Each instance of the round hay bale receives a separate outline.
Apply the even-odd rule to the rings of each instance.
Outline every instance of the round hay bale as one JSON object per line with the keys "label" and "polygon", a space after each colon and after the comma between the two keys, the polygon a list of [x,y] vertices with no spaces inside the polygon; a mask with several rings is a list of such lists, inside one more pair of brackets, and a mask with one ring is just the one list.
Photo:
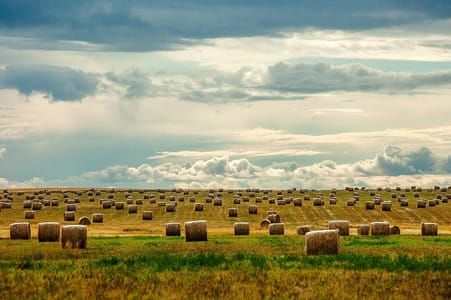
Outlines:
{"label": "round hay bale", "polygon": [[189,202],[194,203],[195,201],[195,197],[189,197]]}
{"label": "round hay bale", "polygon": [[[108,200],[107,201],[103,201],[102,204],[102,208],[105,209],[111,209],[112,207],[112,201]],[[121,202],[116,202],[115,205],[119,203],[123,203]],[[116,208],[117,210],[117,207]]]}
{"label": "round hay bale", "polygon": [[260,226],[261,228],[265,228],[269,227],[269,226],[271,223],[272,222],[268,219],[264,219],[260,222]]}
{"label": "round hay bale", "polygon": [[136,205],[128,205],[128,213],[131,214],[136,214],[138,211],[138,206]]}
{"label": "round hay bale", "polygon": [[144,211],[143,214],[142,219],[145,220],[152,220],[153,218],[153,212],[151,211]]}
{"label": "round hay bale", "polygon": [[333,220],[328,222],[329,226],[329,229],[337,229],[340,235],[343,236],[349,236],[349,221],[347,220]]}
{"label": "round hay bale", "polygon": [[207,241],[207,222],[204,220],[200,220],[198,221],[192,221],[186,222],[184,223],[185,229],[185,234],[186,242],[203,241]]}
{"label": "round hay bale", "polygon": [[204,206],[203,203],[196,203],[194,208],[196,209],[193,209],[197,212],[202,212],[204,210]]}
{"label": "round hay bale", "polygon": [[236,208],[229,208],[228,211],[228,216],[231,217],[238,217],[238,209]]}
{"label": "round hay bale", "polygon": [[55,207],[59,206],[59,202],[56,198],[56,201],[54,198],[51,202],[51,206]]}
{"label": "round hay bale", "polygon": [[382,211],[391,211],[392,203],[391,201],[383,201],[381,207]]}
{"label": "round hay bale", "polygon": [[75,221],[75,212],[71,211],[69,212],[65,211],[67,212],[64,212],[64,221]]}
{"label": "round hay bale", "polygon": [[311,231],[311,229],[309,225],[301,225],[303,226],[298,226],[296,229],[297,236],[298,235],[304,235],[309,232]]}
{"label": "round hay bale", "polygon": [[175,203],[168,203],[166,204],[165,205],[165,212],[168,213],[176,212],[176,207]]}
{"label": "round hay bale", "polygon": [[74,204],[67,204],[66,207],[66,211],[71,211],[75,212],[76,210],[76,205]]}
{"label": "round hay bale", "polygon": [[35,219],[35,212],[33,211],[25,211],[24,214],[24,218],[27,219]]}
{"label": "round hay bale", "polygon": [[116,210],[124,210],[125,206],[125,203],[123,202],[115,202],[114,205]]}
{"label": "round hay bale", "polygon": [[372,236],[385,235],[389,235],[390,233],[390,227],[389,223],[384,221],[385,222],[374,222],[370,223],[371,230],[371,234]]}
{"label": "round hay bale", "polygon": [[285,205],[286,203],[287,202],[283,199],[277,199],[277,205]]}
{"label": "round hay bale", "polygon": [[352,207],[354,206],[356,201],[354,200],[356,199],[349,199],[347,202],[347,206]]}
{"label": "round hay bale", "polygon": [[38,241],[41,242],[58,242],[60,237],[60,223],[56,222],[44,222],[38,224]]}
{"label": "round hay bale", "polygon": [[316,206],[322,206],[324,202],[322,198],[315,197],[313,200],[313,205]]}
{"label": "round hay bale", "polygon": [[390,227],[390,235],[400,235],[400,228],[398,226],[394,225],[393,225],[391,226]]}
{"label": "round hay bale", "polygon": [[214,199],[214,203],[213,201],[214,206],[222,206],[223,202],[222,199],[218,198]]}
{"label": "round hay bale", "polygon": [[403,199],[402,201],[401,199],[400,206],[403,207],[407,207],[409,203],[408,201]]}
{"label": "round hay bale", "polygon": [[26,209],[31,209],[32,207],[32,202],[30,201],[24,201],[23,204],[23,208]]}
{"label": "round hay bale", "polygon": [[86,225],[86,226],[91,224],[91,222],[89,218],[85,216],[83,216],[79,219],[78,223],[81,225]]}
{"label": "round hay bale", "polygon": [[427,202],[424,200],[418,200],[417,203],[417,208],[426,208],[426,206]]}
{"label": "round hay bale", "polygon": [[127,198],[126,201],[127,205],[130,205],[134,203],[134,202],[133,198]]}
{"label": "round hay bale", "polygon": [[180,223],[171,222],[165,224],[166,230],[166,236],[180,236],[181,234],[181,227]]}
{"label": "round hay bale", "polygon": [[143,199],[137,199],[135,202],[136,205],[143,205]]}
{"label": "round hay bale", "polygon": [[32,210],[41,210],[42,208],[42,204],[39,202],[33,202],[32,205]]}
{"label": "round hay bale", "polygon": [[358,224],[357,231],[358,235],[366,235],[366,236],[370,234],[370,225],[368,224],[360,224],[359,226]]}
{"label": "round hay bale", "polygon": [[365,209],[368,210],[373,210],[375,206],[375,205],[374,201],[366,201],[365,204]]}
{"label": "round hay bale", "polygon": [[18,223],[14,223],[10,224],[10,239],[15,240],[19,239],[26,240],[30,239],[31,237],[31,228],[30,223],[26,222],[20,222]]}
{"label": "round hay bale", "polygon": [[333,229],[331,230],[326,230],[312,231],[305,234],[305,254],[308,255],[323,255],[321,254],[327,255],[338,254],[339,248],[339,237],[338,230]]}
{"label": "round hay bale", "polygon": [[104,214],[100,213],[94,213],[92,216],[92,222],[95,223],[103,223],[104,219]]}
{"label": "round hay bale", "polygon": [[275,199],[274,198],[270,198],[268,201],[269,204],[275,204]]}
{"label": "round hay bale", "polygon": [[412,195],[416,198],[419,198],[420,194],[419,196],[419,193],[415,193]]}
{"label": "round hay bale", "polygon": [[337,198],[330,198],[329,200],[329,204],[332,205],[338,204],[337,203]]}
{"label": "round hay bale", "polygon": [[257,214],[258,208],[256,205],[250,205],[248,208],[249,215],[250,214]]}
{"label": "round hay bale", "polygon": [[66,225],[62,226],[61,237],[62,248],[65,249],[67,248],[72,249],[85,249],[87,244],[87,226],[83,225]]}
{"label": "round hay bale", "polygon": [[281,223],[281,219],[279,214],[275,213],[271,213],[270,215],[269,213],[268,220],[272,223]]}
{"label": "round hay bale", "polygon": [[250,226],[248,222],[238,222],[234,223],[234,234],[237,235],[249,235],[250,231]]}
{"label": "round hay bale", "polygon": [[434,200],[428,200],[428,206],[431,207],[435,207],[436,205],[436,201]]}
{"label": "round hay bale", "polygon": [[293,205],[296,206],[302,206],[302,199],[300,198],[296,198],[294,199],[293,200]]}
{"label": "round hay bale", "polygon": [[269,225],[269,235],[284,235],[284,223],[273,223]]}
{"label": "round hay bale", "polygon": [[241,202],[240,198],[234,198],[233,200],[233,204],[240,204]]}
{"label": "round hay bale", "polygon": [[374,198],[374,200],[373,200],[375,205],[381,205],[382,201],[381,198]]}
{"label": "round hay bale", "polygon": [[423,236],[437,236],[438,234],[438,223],[423,222],[421,226],[421,232]]}

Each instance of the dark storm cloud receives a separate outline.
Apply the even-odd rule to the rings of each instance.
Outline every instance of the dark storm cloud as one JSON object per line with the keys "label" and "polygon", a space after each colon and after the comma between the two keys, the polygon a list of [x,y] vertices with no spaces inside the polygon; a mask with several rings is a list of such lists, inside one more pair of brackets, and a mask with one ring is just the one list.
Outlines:
{"label": "dark storm cloud", "polygon": [[66,67],[53,66],[49,65],[9,65],[4,70],[0,70],[0,88],[7,89],[15,89],[25,95],[29,95],[33,92],[42,92],[51,96],[54,101],[76,101],[96,92],[98,80],[95,75],[86,73]]}
{"label": "dark storm cloud", "polygon": [[17,38],[7,46],[19,48],[84,48],[83,44],[68,44],[67,41],[80,41],[94,44],[100,49],[116,51],[142,51],[168,49],[187,42],[186,39],[199,39],[219,37],[247,36],[276,33],[283,30],[311,27],[334,29],[358,30],[410,23],[430,19],[442,19],[451,17],[451,1],[431,1],[423,0],[401,1],[384,0],[378,1],[363,1],[359,0],[341,1],[330,0],[316,1],[230,1],[90,1],[86,0],[76,1],[16,1],[0,0],[0,35]]}

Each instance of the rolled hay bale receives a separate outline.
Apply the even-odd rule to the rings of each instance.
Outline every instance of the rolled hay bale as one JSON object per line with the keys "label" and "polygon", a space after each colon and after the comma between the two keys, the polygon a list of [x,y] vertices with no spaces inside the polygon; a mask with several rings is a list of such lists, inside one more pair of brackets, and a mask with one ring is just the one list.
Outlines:
{"label": "rolled hay bale", "polygon": [[23,204],[23,208],[26,209],[31,209],[32,207],[32,202],[30,201],[24,201]]}
{"label": "rolled hay bale", "polygon": [[329,200],[329,204],[332,205],[338,204],[337,203],[337,198],[330,198]]}
{"label": "rolled hay bale", "polygon": [[351,207],[354,206],[356,201],[354,200],[356,199],[349,199],[347,202],[347,206]]}
{"label": "rolled hay bale", "polygon": [[75,212],[71,211],[69,212],[65,211],[67,212],[64,212],[64,221],[75,221]]}
{"label": "rolled hay bale", "polygon": [[195,201],[195,197],[189,197],[189,202],[194,203]]}
{"label": "rolled hay bale", "polygon": [[51,206],[55,207],[59,206],[59,201],[54,199],[55,200],[51,200]]}
{"label": "rolled hay bale", "polygon": [[137,199],[135,202],[136,205],[143,205],[143,199]]}
{"label": "rolled hay bale", "polygon": [[302,199],[300,198],[296,198],[294,199],[293,200],[293,205],[296,206],[302,206]]}
{"label": "rolled hay bale", "polygon": [[149,200],[149,204],[155,204],[156,202],[156,198],[150,198]]}
{"label": "rolled hay bale", "polygon": [[262,198],[258,197],[255,198],[255,203],[262,203]]}
{"label": "rolled hay bale", "polygon": [[60,237],[60,223],[56,222],[43,222],[38,224],[38,241],[41,242],[58,242]]}
{"label": "rolled hay bale", "polygon": [[389,223],[384,221],[385,222],[374,222],[370,223],[371,231],[371,235],[374,236],[385,235],[389,235],[390,233],[390,227]]}
{"label": "rolled hay bale", "polygon": [[256,205],[249,205],[248,210],[249,214],[257,214],[258,208]]}
{"label": "rolled hay bale", "polygon": [[349,236],[349,221],[347,220],[333,220],[328,222],[329,226],[329,229],[337,229],[339,233],[339,235],[344,236]]}
{"label": "rolled hay bale", "polygon": [[373,191],[372,191],[369,193],[371,197],[373,197],[377,194]]}
{"label": "rolled hay bale", "polygon": [[359,226],[358,224],[357,231],[358,235],[366,235],[366,236],[370,234],[370,225],[368,224],[360,224]]}
{"label": "rolled hay bale", "polygon": [[207,241],[207,222],[204,220],[200,220],[196,221],[189,221],[184,223],[185,230],[185,234],[186,242],[205,241]]}
{"label": "rolled hay bale", "polygon": [[273,223],[271,224],[270,224],[268,228],[269,228],[269,235],[284,235],[284,223]]}
{"label": "rolled hay bale", "polygon": [[407,200],[403,199],[402,201],[401,199],[400,206],[403,207],[407,207],[409,203]]}
{"label": "rolled hay bale", "polygon": [[338,230],[331,229],[333,230],[324,230],[312,231],[305,234],[305,246],[304,250],[306,255],[327,255],[338,254],[339,248],[339,237]]}
{"label": "rolled hay bale", "polygon": [[222,199],[218,198],[214,199],[214,203],[213,201],[214,206],[222,206],[223,202]]}
{"label": "rolled hay bale", "polygon": [[365,209],[368,210],[373,210],[375,208],[375,204],[374,201],[366,201],[365,204]]}
{"label": "rolled hay bale", "polygon": [[89,218],[85,216],[81,216],[83,217],[79,218],[78,224],[82,225],[86,225],[86,226],[91,224],[91,222]]}
{"label": "rolled hay bale", "polygon": [[447,196],[443,196],[445,197],[442,197],[441,201],[443,202],[441,203],[448,203],[449,198]]}
{"label": "rolled hay bale", "polygon": [[234,223],[234,234],[237,235],[249,235],[250,231],[250,226],[248,222],[238,222]]}
{"label": "rolled hay bale", "polygon": [[382,201],[381,198],[376,198],[378,197],[374,198],[374,200],[373,200],[375,205],[381,205]]}
{"label": "rolled hay bale", "polygon": [[153,218],[153,212],[151,211],[144,211],[143,214],[142,219],[145,220],[152,220]]}
{"label": "rolled hay bale", "polygon": [[175,203],[168,203],[166,204],[165,205],[165,212],[168,213],[176,212],[176,207]]}
{"label": "rolled hay bale", "polygon": [[233,200],[233,204],[240,204],[241,202],[240,198],[234,198]]}
{"label": "rolled hay bale", "polygon": [[275,213],[273,213],[268,215],[268,220],[272,223],[281,223],[281,219],[279,214]]}
{"label": "rolled hay bale", "polygon": [[236,208],[228,208],[228,216],[231,217],[238,217],[238,209]]}
{"label": "rolled hay bale", "polygon": [[31,228],[30,223],[26,222],[17,222],[19,223],[14,223],[10,224],[10,239],[15,240],[19,239],[23,240],[27,240],[31,238]]}
{"label": "rolled hay bale", "polygon": [[314,198],[313,201],[313,205],[316,206],[321,206],[323,204],[323,200],[320,198]]}
{"label": "rolled hay bale", "polygon": [[66,207],[66,211],[74,211],[75,213],[76,209],[76,205],[74,204],[67,204]]}
{"label": "rolled hay bale", "polygon": [[381,207],[382,211],[391,211],[392,203],[391,201],[383,201]]}
{"label": "rolled hay bale", "polygon": [[261,228],[265,228],[269,227],[269,226],[271,223],[272,222],[268,219],[264,219],[260,222],[260,226]]}
{"label": "rolled hay bale", "polygon": [[421,225],[421,234],[424,236],[437,236],[438,234],[438,223],[423,222]]}
{"label": "rolled hay bale", "polygon": [[100,213],[94,213],[92,216],[92,223],[103,223],[104,219],[104,214]]}
{"label": "rolled hay bale", "polygon": [[39,202],[33,202],[32,205],[32,210],[41,210],[42,208],[42,204]]}
{"label": "rolled hay bale", "polygon": [[130,205],[134,203],[134,199],[132,198],[127,198],[126,201],[127,205]]}
{"label": "rolled hay bale", "polygon": [[400,228],[398,226],[394,225],[393,225],[391,226],[390,227],[390,235],[400,235]]}
{"label": "rolled hay bale", "polygon": [[194,208],[195,212],[202,212],[204,210],[204,206],[203,203],[195,203],[195,204]]}
{"label": "rolled hay bale", "polygon": [[[107,201],[103,201],[102,204],[102,208],[105,209],[111,209],[112,207],[112,201],[108,200]],[[123,205],[123,202],[115,202],[115,205],[119,204],[117,203],[122,203]],[[116,208],[117,210],[117,205]]]}
{"label": "rolled hay bale", "polygon": [[420,194],[419,196],[419,193],[415,193],[412,195],[416,198],[419,198]]}
{"label": "rolled hay bale", "polygon": [[33,211],[25,211],[24,214],[24,218],[27,219],[35,219],[35,212]]}
{"label": "rolled hay bale", "polygon": [[417,203],[417,208],[426,208],[426,203],[428,203],[424,200],[418,200]]}
{"label": "rolled hay bale", "polygon": [[435,207],[436,205],[436,201],[434,200],[428,200],[428,206],[431,207]]}
{"label": "rolled hay bale", "polygon": [[128,205],[128,213],[131,214],[136,214],[138,211],[138,205]]}
{"label": "rolled hay bale", "polygon": [[269,204],[275,204],[275,199],[274,198],[270,198],[268,201]]}
{"label": "rolled hay bale", "polygon": [[83,225],[67,225],[63,226],[62,225],[61,236],[62,249],[70,248],[68,249],[85,249],[87,244],[87,226]]}
{"label": "rolled hay bale", "polygon": [[296,229],[297,236],[298,235],[304,235],[309,232],[311,231],[311,229],[309,225],[301,225],[303,226],[298,226]]}
{"label": "rolled hay bale", "polygon": [[278,199],[277,201],[277,205],[285,205],[286,203],[287,202],[283,199]]}
{"label": "rolled hay bale", "polygon": [[160,207],[164,207],[166,204],[167,203],[163,202],[160,201],[156,204]]}

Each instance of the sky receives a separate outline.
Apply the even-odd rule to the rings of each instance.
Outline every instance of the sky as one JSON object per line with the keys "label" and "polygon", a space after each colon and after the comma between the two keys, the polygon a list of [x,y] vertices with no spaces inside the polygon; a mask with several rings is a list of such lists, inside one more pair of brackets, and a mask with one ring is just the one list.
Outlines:
{"label": "sky", "polygon": [[451,2],[419,0],[273,1],[105,1],[101,0],[61,1],[0,1],[0,188],[56,186],[159,188],[179,187],[184,188],[339,188],[349,186],[383,187],[388,186],[450,186],[451,180]]}

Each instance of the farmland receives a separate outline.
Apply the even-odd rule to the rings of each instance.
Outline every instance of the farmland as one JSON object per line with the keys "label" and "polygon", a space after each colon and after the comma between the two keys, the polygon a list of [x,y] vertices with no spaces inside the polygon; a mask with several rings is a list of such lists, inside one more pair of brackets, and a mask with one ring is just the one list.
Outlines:
{"label": "farmland", "polygon": [[[0,214],[0,299],[30,298],[41,299],[74,298],[78,299],[111,298],[162,299],[223,298],[247,299],[272,298],[375,298],[447,299],[451,294],[451,209],[449,203],[438,201],[439,205],[417,208],[416,203],[419,199],[431,200],[444,197],[450,192],[435,189],[418,192],[387,190],[336,191],[336,204],[329,204],[331,191],[279,191],[232,191],[132,191],[101,190],[99,195],[86,189],[78,190],[51,190],[38,192],[38,190],[10,190],[3,193],[5,199],[12,195],[11,208],[3,208]],[[83,216],[90,218],[95,212],[104,214],[103,223],[91,223],[88,227],[88,243],[86,249],[62,249],[60,243],[40,243],[37,239],[37,223],[55,220],[63,225],[78,224],[78,219]],[[296,226],[309,225],[314,230],[327,228],[329,220],[350,220],[350,236],[341,236],[339,255],[308,256],[304,254],[305,238],[296,234]],[[208,241],[191,243],[185,242],[183,225],[181,236],[165,237],[166,222],[184,222],[192,220],[206,220],[208,225]],[[385,221],[400,227],[401,235],[377,236],[359,236],[356,231],[359,224],[368,224],[374,221]],[[268,228],[261,228],[260,222],[268,216],[268,211],[277,211],[285,227],[285,235],[268,236]],[[32,240],[9,240],[9,226],[12,222],[31,222]],[[24,219],[23,201],[42,202],[47,199],[58,199],[58,206],[42,206],[40,210],[36,210],[34,219]],[[439,223],[439,236],[421,236],[421,222]],[[384,201],[392,201],[391,211],[382,211],[381,204],[370,210],[364,204],[378,196]],[[234,222],[250,222],[250,236],[233,236]],[[63,216],[68,204],[76,198],[76,221],[64,221]],[[125,202],[124,210],[104,209],[100,202],[112,197],[109,201]],[[289,200],[284,204],[269,200],[278,199],[302,198],[302,206],[296,206]],[[166,212],[164,204],[177,203],[175,212]],[[238,208],[238,217],[229,217],[227,210],[232,207]],[[137,213],[129,214],[128,207],[140,202]],[[152,220],[142,220],[143,211],[152,211]],[[346,202],[357,194],[359,199],[352,207]],[[314,198],[324,198],[324,205],[314,206]],[[222,205],[215,206],[209,199],[222,198]],[[249,214],[249,205],[257,205],[257,214]],[[195,203],[203,203],[203,211],[194,211]],[[409,201],[408,206],[400,206],[400,196]],[[239,197],[240,203],[232,202]]]}

